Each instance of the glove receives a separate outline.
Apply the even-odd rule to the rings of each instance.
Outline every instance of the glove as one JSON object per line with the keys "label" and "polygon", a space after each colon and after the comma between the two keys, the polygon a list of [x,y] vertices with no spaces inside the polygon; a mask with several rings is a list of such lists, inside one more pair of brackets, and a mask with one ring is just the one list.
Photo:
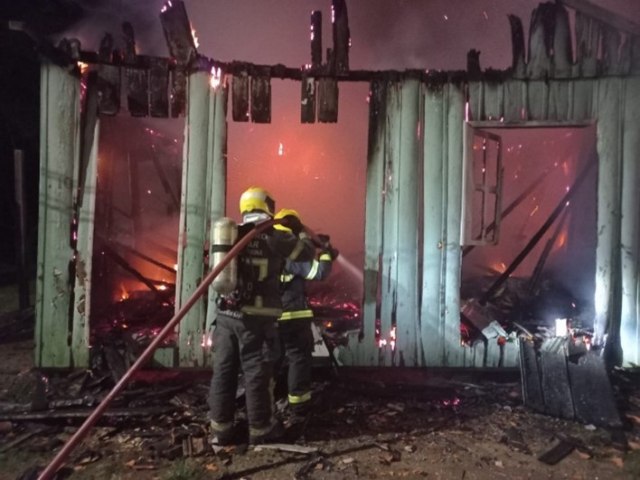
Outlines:
{"label": "glove", "polygon": [[322,234],[318,234],[314,236],[313,235],[312,240],[313,242],[316,247],[325,250],[330,243],[330,239],[329,235]]}
{"label": "glove", "polygon": [[331,246],[331,244],[327,244],[324,248],[323,252],[321,253],[326,253],[331,257],[332,261],[336,259],[339,255],[339,251]]}
{"label": "glove", "polygon": [[292,233],[297,236],[303,231],[303,225],[299,218],[293,215],[288,215],[282,218],[282,225],[287,228],[291,229]]}

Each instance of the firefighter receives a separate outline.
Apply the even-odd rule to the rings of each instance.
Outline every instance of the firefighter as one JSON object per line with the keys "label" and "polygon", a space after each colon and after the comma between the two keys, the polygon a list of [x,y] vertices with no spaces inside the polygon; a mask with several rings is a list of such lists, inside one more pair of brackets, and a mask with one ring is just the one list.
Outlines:
{"label": "firefighter", "polygon": [[[278,331],[281,344],[281,355],[287,360],[288,366],[287,380],[288,392],[288,404],[294,414],[307,413],[311,398],[311,378],[312,356],[314,348],[314,339],[312,330],[313,314],[306,297],[305,284],[307,280],[323,280],[330,274],[333,260],[338,256],[338,251],[331,247],[328,236],[318,236],[323,244],[315,246],[321,248],[319,257],[311,261],[304,261],[287,259],[281,279],[283,313],[278,320]],[[290,209],[282,209],[276,214],[275,219],[296,219],[274,227],[279,230],[292,233],[297,236],[302,234],[300,218],[297,211]]]}
{"label": "firefighter", "polygon": [[[232,293],[218,296],[218,310],[213,337],[213,375],[210,387],[209,402],[212,432],[218,444],[224,445],[239,442],[241,433],[234,423],[235,399],[239,372],[243,371],[250,444],[258,444],[276,440],[284,434],[283,425],[273,416],[271,388],[274,357],[270,358],[277,346],[276,321],[282,313],[279,281],[285,259],[305,261],[313,260],[316,247],[308,240],[289,233],[271,228],[256,236],[237,256],[237,283]],[[238,238],[241,238],[257,224],[273,218],[275,204],[268,192],[258,187],[251,187],[240,196],[240,211],[244,222],[238,226]],[[299,219],[288,219],[291,230],[302,230]]]}

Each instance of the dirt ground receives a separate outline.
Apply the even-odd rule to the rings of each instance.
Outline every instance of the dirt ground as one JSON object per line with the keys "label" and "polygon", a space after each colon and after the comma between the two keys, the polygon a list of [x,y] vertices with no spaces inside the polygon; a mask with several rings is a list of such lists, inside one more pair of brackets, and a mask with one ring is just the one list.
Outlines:
{"label": "dirt ground", "polygon": [[[314,370],[314,408],[306,419],[293,419],[283,412],[287,427],[287,443],[310,448],[311,452],[301,453],[240,445],[219,450],[209,446],[206,416],[207,374],[199,377],[177,377],[153,383],[137,383],[129,393],[124,415],[105,417],[71,455],[61,478],[118,480],[283,479],[479,479],[640,479],[640,386],[637,381],[622,378],[615,386],[625,426],[621,433],[533,413],[523,408],[518,372],[508,372],[500,375],[382,369],[333,371],[327,368]],[[0,345],[0,480],[28,479],[28,470],[46,465],[79,426],[82,418],[32,419],[16,420],[6,409],[19,391],[34,393],[25,387],[32,378],[44,378],[49,398],[73,390],[78,375],[56,374],[36,375],[33,370],[33,344],[32,340]],[[538,457],[562,440],[571,452],[554,466],[543,463]],[[155,414],[144,414],[147,407],[167,409]],[[136,406],[142,408],[142,414],[128,415]],[[54,411],[66,413],[75,410],[58,407]]]}
{"label": "dirt ground", "polygon": [[[640,405],[629,403],[633,409],[626,412],[628,446],[626,452],[609,431],[528,412],[521,406],[520,387],[515,374],[507,374],[502,381],[465,375],[430,375],[408,371],[399,376],[378,370],[362,371],[340,372],[337,377],[321,371],[324,380],[315,382],[315,408],[305,422],[288,422],[288,442],[318,449],[308,454],[241,446],[226,448],[215,453],[206,442],[206,381],[195,385],[173,397],[169,403],[181,406],[175,413],[121,420],[105,419],[71,455],[67,471],[72,479],[352,479],[404,478],[409,479],[640,479]],[[79,420],[13,422],[0,420],[0,480],[15,480],[30,467],[45,465],[79,425]],[[3,345],[0,355],[0,387],[5,395],[31,365],[32,341]],[[580,446],[553,467],[543,463],[536,458],[552,447],[559,438],[571,439]]]}

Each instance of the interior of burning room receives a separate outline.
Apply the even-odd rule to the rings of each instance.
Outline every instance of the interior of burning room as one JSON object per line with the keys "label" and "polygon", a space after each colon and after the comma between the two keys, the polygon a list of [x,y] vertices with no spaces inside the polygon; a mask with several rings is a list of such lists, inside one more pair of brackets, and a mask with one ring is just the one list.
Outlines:
{"label": "interior of burning room", "polygon": [[[342,255],[330,280],[311,288],[313,306],[327,315],[327,325],[343,321],[342,329],[358,328],[362,296],[369,84],[365,82],[341,82],[338,123],[300,124],[299,83],[273,79],[271,123],[263,124],[228,121],[226,215],[238,220],[237,198],[250,185],[262,185],[274,195],[278,208],[295,208],[314,231],[328,234]],[[125,113],[101,119],[93,283],[91,335],[100,335],[103,327],[131,328],[138,317],[152,318],[161,325],[173,313],[171,302],[176,276],[185,119],[134,118]],[[537,1],[525,0],[407,2],[400,0],[351,0],[349,7],[351,69],[401,69],[460,70],[466,68],[466,54],[472,46],[481,52],[481,66],[502,69],[510,65],[508,13],[528,18]],[[504,129],[479,127],[501,137],[503,171],[502,210],[506,208],[525,191],[529,191],[501,221],[495,245],[477,245],[463,253],[461,299],[478,298],[507,269],[574,184],[580,171],[594,159],[595,129],[586,127],[562,128]],[[500,314],[528,328],[534,325],[550,328],[550,321],[561,317],[584,318],[587,329],[593,309],[594,275],[596,169],[592,170],[555,223],[500,288]],[[201,53],[222,61],[242,60],[265,64],[303,65],[309,62],[309,12],[316,9],[327,11],[323,24],[327,39],[331,30],[330,2],[325,0],[262,2],[248,0],[224,1],[185,0],[195,41]],[[97,51],[106,31],[112,33],[118,45],[122,22],[133,23],[138,54],[168,56],[158,15],[164,0],[121,2],[86,2],[81,18],[55,32],[52,39],[78,38],[83,49]],[[626,16],[638,15],[625,0],[601,1],[607,8]],[[473,340],[472,326],[462,323],[462,340]],[[481,200],[467,197],[469,211],[480,208]],[[473,153],[484,148],[474,142]]]}

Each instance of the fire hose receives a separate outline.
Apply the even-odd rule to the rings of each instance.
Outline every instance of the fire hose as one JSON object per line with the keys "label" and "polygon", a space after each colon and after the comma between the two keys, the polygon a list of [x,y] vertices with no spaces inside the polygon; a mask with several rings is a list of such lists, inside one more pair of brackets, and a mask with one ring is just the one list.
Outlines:
{"label": "fire hose", "polygon": [[236,243],[210,273],[206,276],[187,301],[169,321],[133,364],[87,418],[76,432],[71,437],[38,477],[38,480],[52,480],[57,471],[80,441],[85,437],[116,396],[120,393],[136,371],[140,369],[151,357],[153,353],[169,333],[175,328],[197,301],[206,291],[210,284],[255,236],[281,221],[271,220],[259,224]]}

